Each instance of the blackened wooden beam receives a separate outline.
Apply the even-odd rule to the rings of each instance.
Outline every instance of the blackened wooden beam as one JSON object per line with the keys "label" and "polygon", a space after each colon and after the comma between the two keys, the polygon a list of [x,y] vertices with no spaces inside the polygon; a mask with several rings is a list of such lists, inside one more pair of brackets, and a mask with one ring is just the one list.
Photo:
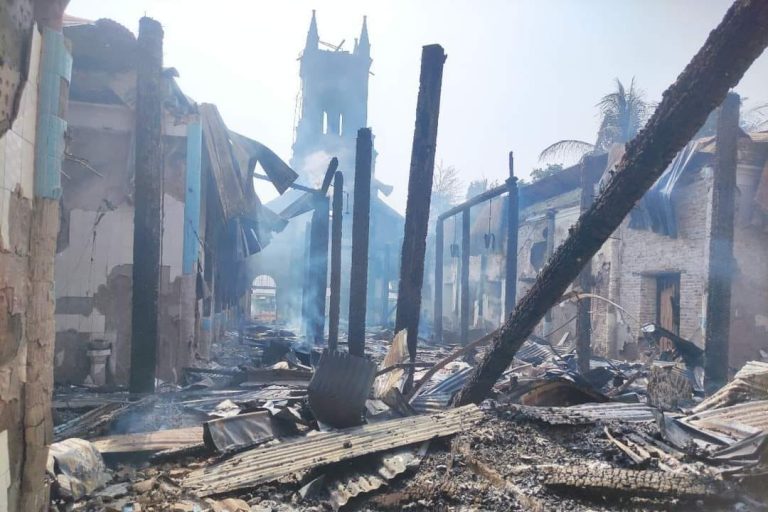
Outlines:
{"label": "blackened wooden beam", "polygon": [[315,205],[310,226],[309,271],[308,275],[309,283],[309,297],[307,313],[307,337],[312,344],[319,345],[323,343],[324,339],[326,294],[328,282],[329,217],[329,201],[327,196],[316,193],[314,200]]}
{"label": "blackened wooden beam", "polygon": [[434,336],[434,341],[438,344],[442,343],[443,323],[443,292],[444,288],[443,283],[444,247],[444,220],[439,218],[436,223],[435,238],[436,247],[435,248],[435,267],[434,290],[433,322]]}
{"label": "blackened wooden beam", "polygon": [[717,122],[715,164],[712,189],[711,218],[711,229],[709,235],[709,255],[705,331],[705,387],[709,390],[717,389],[728,381],[728,372],[732,279],[734,268],[733,246],[734,242],[734,220],[737,161],[737,144],[740,131],[739,122],[740,98],[736,93],[729,93],[720,107]]}
{"label": "blackened wooden beam", "polygon": [[337,350],[339,329],[341,286],[341,260],[342,238],[343,204],[344,195],[343,186],[343,176],[342,172],[336,172],[333,186],[331,240],[331,255],[330,288],[328,350],[332,351]]}
{"label": "blackened wooden beam", "polygon": [[511,362],[517,351],[547,311],[556,303],[584,266],[616,229],[634,205],[653,184],[678,152],[688,143],[704,123],[709,113],[723,101],[730,88],[736,85],[746,71],[768,44],[768,3],[763,0],[737,0],[729,9],[719,26],[711,32],[703,46],[674,83],[665,92],[661,102],[643,130],[630,142],[616,172],[589,209],[581,216],[569,235],[537,277],[532,287],[519,302],[511,316],[499,330],[483,359],[469,376],[464,388],[457,394],[454,404],[463,404],[482,401]]}
{"label": "blackened wooden beam", "polygon": [[364,353],[367,298],[367,286],[370,208],[372,161],[372,137],[370,128],[361,128],[358,132],[356,150],[352,229],[352,240],[350,282],[350,300],[348,322],[348,345],[350,354],[362,357]]}
{"label": "blackened wooden beam", "polygon": [[163,91],[162,74],[163,30],[159,22],[144,16],[140,21],[137,43],[137,87],[135,123],[134,220],[133,244],[131,360],[129,382],[129,388],[132,393],[143,393],[154,392],[157,360],[159,294],[162,234],[162,174],[163,162],[161,121]]}
{"label": "blackened wooden beam", "polygon": [[462,227],[460,275],[460,340],[462,345],[467,345],[469,341],[470,301],[469,285],[470,263],[470,254],[471,250],[470,245],[471,225],[470,221],[471,209],[467,208],[462,213]]}
{"label": "blackened wooden beam", "polygon": [[517,262],[518,242],[519,220],[519,195],[517,179],[514,174],[514,160],[513,153],[509,152],[509,177],[505,184],[508,192],[507,215],[506,257],[505,266],[505,299],[504,310],[505,318],[509,316],[513,310],[516,302],[517,276]]}
{"label": "blackened wooden beam", "polygon": [[413,363],[416,357],[426,245],[436,146],[443,68],[446,57],[443,48],[439,45],[423,46],[420,76],[420,84],[417,103],[416,116],[410,168],[403,243],[401,253],[401,262],[398,298],[396,314],[395,333],[407,328],[407,341],[410,359]]}
{"label": "blackened wooden beam", "polygon": [[[576,329],[577,333],[576,350],[578,369],[580,373],[584,374],[590,370],[591,346],[591,300],[588,296],[577,300]],[[586,212],[592,204],[594,198],[595,174],[590,171],[591,156],[585,156],[580,163],[581,178],[580,213]],[[592,288],[591,258],[580,272],[578,279],[579,290],[586,294],[590,293]]]}

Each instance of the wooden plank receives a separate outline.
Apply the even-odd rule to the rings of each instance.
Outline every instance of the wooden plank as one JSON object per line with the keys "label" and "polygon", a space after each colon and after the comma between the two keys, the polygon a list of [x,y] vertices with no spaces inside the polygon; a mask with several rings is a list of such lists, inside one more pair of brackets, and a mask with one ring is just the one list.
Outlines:
{"label": "wooden plank", "polygon": [[92,440],[93,443],[101,454],[158,451],[178,448],[193,444],[201,443],[203,439],[203,426],[173,429],[151,432],[109,436]]}

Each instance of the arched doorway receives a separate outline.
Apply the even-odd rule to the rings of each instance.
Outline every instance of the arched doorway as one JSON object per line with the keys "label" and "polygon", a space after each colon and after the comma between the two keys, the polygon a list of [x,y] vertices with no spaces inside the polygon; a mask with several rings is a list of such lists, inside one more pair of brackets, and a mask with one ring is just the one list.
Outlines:
{"label": "arched doorway", "polygon": [[264,274],[258,276],[253,280],[251,290],[251,316],[254,321],[265,323],[275,323],[277,320],[276,297],[276,282],[271,276]]}

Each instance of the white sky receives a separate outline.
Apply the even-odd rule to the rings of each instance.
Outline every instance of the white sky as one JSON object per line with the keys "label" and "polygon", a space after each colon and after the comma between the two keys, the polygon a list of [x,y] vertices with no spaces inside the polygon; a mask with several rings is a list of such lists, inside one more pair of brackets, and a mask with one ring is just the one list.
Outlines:
{"label": "white sky", "polygon": [[[376,137],[378,178],[396,187],[387,202],[404,212],[422,45],[441,43],[448,56],[445,66],[436,160],[458,167],[465,185],[473,179],[505,180],[508,150],[514,150],[517,176],[525,177],[538,165],[538,153],[550,143],[566,137],[594,141],[598,121],[594,105],[604,93],[611,91],[616,77],[628,84],[633,75],[650,100],[658,101],[663,90],[675,79],[731,5],[729,0],[409,0],[218,0],[72,0],[67,13],[89,19],[112,18],[136,32],[141,15],[157,18],[165,28],[164,66],[178,68],[182,90],[197,101],[216,103],[230,128],[270,146],[286,161],[290,158],[299,82],[297,57],[303,46],[312,9],[316,9],[321,40],[337,44],[346,38],[346,50],[359,35],[363,15],[367,13],[373,60],[369,94],[369,123]],[[746,106],[768,102],[768,57],[762,55],[735,90],[747,98]],[[271,200],[272,192],[259,190],[263,200]]]}

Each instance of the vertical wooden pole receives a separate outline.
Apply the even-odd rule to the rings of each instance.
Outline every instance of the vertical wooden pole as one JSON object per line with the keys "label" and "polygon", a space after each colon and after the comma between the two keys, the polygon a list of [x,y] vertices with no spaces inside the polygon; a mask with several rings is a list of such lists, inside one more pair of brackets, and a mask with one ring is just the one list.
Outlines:
{"label": "vertical wooden pole", "polygon": [[444,223],[443,219],[437,218],[435,236],[436,246],[435,251],[434,306],[433,310],[434,316],[434,341],[438,344],[442,344],[443,324],[443,296],[444,286],[443,282],[444,246]]}
{"label": "vertical wooden pole", "polygon": [[162,168],[163,164],[162,145],[162,68],[163,30],[159,22],[144,16],[140,21],[137,43],[137,86],[135,136],[135,170],[132,314],[131,363],[129,385],[131,393],[154,392],[157,357],[159,295],[162,231]]}
{"label": "vertical wooden pole", "polygon": [[471,209],[467,208],[462,211],[462,234],[461,253],[460,276],[460,340],[462,345],[468,344],[470,309],[469,279],[470,263],[470,230],[471,226],[470,221]]}
{"label": "vertical wooden pole", "polygon": [[403,244],[402,243],[400,276],[395,328],[396,332],[407,328],[407,342],[411,362],[416,358],[426,244],[433,177],[443,69],[446,56],[441,45],[431,45],[423,47],[415,126],[410,169]]}
{"label": "vertical wooden pole", "polygon": [[[579,372],[584,374],[590,370],[591,346],[591,298],[579,298],[577,305],[576,332],[577,330],[576,351]],[[581,180],[580,213],[585,213],[592,204],[594,192],[594,181],[590,172],[591,166],[591,157],[585,156],[581,163]],[[584,293],[590,293],[592,284],[591,258],[581,271],[578,280],[579,290]]]}
{"label": "vertical wooden pole", "polygon": [[381,325],[386,328],[388,326],[389,308],[389,294],[390,272],[391,244],[387,243],[384,246],[383,264],[382,275],[382,285],[380,301],[381,303]]}
{"label": "vertical wooden pole", "polygon": [[519,195],[517,179],[514,174],[514,161],[513,152],[509,152],[509,177],[506,182],[508,188],[507,205],[507,225],[506,248],[505,275],[505,293],[504,316],[508,317],[514,309],[516,301],[518,236],[519,226]]}
{"label": "vertical wooden pole", "polygon": [[733,258],[734,224],[737,160],[737,146],[739,131],[739,118],[740,98],[736,93],[729,93],[719,109],[717,124],[715,165],[712,189],[711,219],[711,229],[709,237],[709,263],[705,329],[705,387],[709,390],[717,389],[727,382],[728,372],[731,302],[731,289],[734,263]]}
{"label": "vertical wooden pole", "polygon": [[358,132],[357,138],[355,172],[352,227],[352,241],[350,283],[350,300],[348,326],[349,354],[362,357],[364,353],[367,298],[367,284],[370,210],[372,155],[372,137],[370,128],[361,128]]}
{"label": "vertical wooden pole", "polygon": [[343,206],[343,174],[337,171],[334,177],[332,205],[331,250],[330,292],[328,349],[336,352],[338,343],[340,308],[341,286],[341,260],[342,238]]}
{"label": "vertical wooden pole", "polygon": [[309,290],[307,316],[308,314],[308,340],[315,345],[323,344],[324,337],[326,296],[328,283],[329,218],[329,201],[327,197],[318,193],[314,198],[315,205],[310,225],[309,266]]}

